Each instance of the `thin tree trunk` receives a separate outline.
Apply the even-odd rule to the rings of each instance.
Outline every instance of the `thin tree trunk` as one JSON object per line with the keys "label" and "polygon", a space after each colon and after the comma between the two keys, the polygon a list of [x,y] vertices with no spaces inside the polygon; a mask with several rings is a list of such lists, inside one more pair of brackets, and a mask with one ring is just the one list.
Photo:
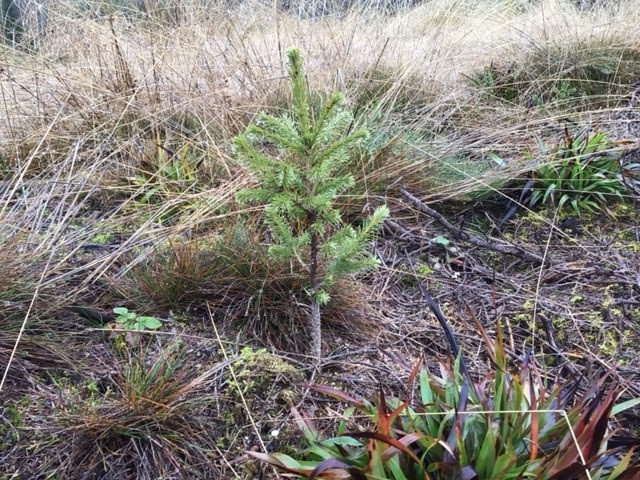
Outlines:
{"label": "thin tree trunk", "polygon": [[312,299],[311,308],[310,322],[312,337],[312,344],[313,352],[316,362],[320,361],[322,357],[322,344],[321,340],[322,336],[321,325],[320,304],[316,299]]}
{"label": "thin tree trunk", "polygon": [[[322,340],[320,305],[318,301],[317,296],[320,285],[320,281],[318,277],[319,235],[315,233],[311,235],[310,248],[310,261],[309,272],[310,290],[312,295],[311,304],[310,324],[311,330],[313,354],[317,363],[321,360],[322,353],[321,349],[322,345],[321,338]],[[312,224],[316,217],[315,212],[310,215],[309,224]]]}

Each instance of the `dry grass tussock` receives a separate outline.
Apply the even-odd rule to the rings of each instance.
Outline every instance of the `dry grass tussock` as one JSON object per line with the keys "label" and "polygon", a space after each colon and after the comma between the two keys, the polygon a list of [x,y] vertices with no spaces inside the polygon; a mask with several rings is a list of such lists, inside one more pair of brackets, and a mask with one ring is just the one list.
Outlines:
{"label": "dry grass tussock", "polygon": [[[175,469],[200,477],[253,478],[237,461],[245,448],[261,448],[270,428],[280,428],[291,398],[263,411],[261,420],[241,397],[272,377],[252,378],[249,386],[225,376],[195,384],[199,374],[224,363],[227,353],[253,341],[304,353],[309,339],[298,333],[306,320],[304,271],[267,259],[268,233],[259,219],[260,207],[240,207],[234,194],[255,182],[234,158],[230,142],[262,110],[275,114],[289,108],[284,49],[298,45],[304,54],[310,85],[320,92],[343,91],[357,123],[370,131],[349,168],[356,181],[354,196],[341,198],[349,220],[357,223],[376,206],[388,202],[400,238],[381,242],[376,254],[385,264],[381,275],[338,285],[323,320],[333,333],[326,345],[337,350],[328,362],[354,386],[372,386],[380,375],[402,384],[370,343],[410,357],[430,344],[437,353],[439,329],[424,324],[425,306],[406,293],[424,280],[437,290],[463,341],[473,344],[477,337],[463,321],[462,295],[468,294],[478,312],[499,312],[514,324],[510,347],[517,351],[518,332],[535,332],[535,315],[541,315],[581,336],[578,357],[598,344],[594,362],[606,366],[633,361],[623,349],[638,336],[623,320],[639,315],[630,273],[639,262],[632,190],[624,195],[619,233],[591,218],[581,239],[563,229],[559,215],[537,211],[513,221],[501,242],[531,242],[539,255],[560,258],[552,267],[523,264],[511,257],[455,244],[468,240],[425,223],[400,194],[402,185],[426,203],[455,200],[442,205],[459,213],[460,202],[490,199],[499,214],[474,216],[473,228],[493,227],[507,201],[564,140],[564,130],[605,130],[614,141],[610,149],[631,154],[640,144],[629,96],[640,75],[640,11],[635,0],[603,2],[582,9],[569,0],[434,0],[390,14],[372,8],[335,9],[332,15],[312,15],[308,2],[291,2],[291,9],[265,2],[209,2],[206,10],[185,0],[167,9],[147,1],[147,14],[118,4],[50,0],[47,36],[16,48],[0,45],[0,367],[13,362],[9,381],[29,379],[38,399],[63,398],[64,409],[51,408],[51,421],[72,448],[59,449],[46,438],[49,426],[35,425],[40,454],[28,468],[75,474],[85,466],[107,479],[121,466],[135,478],[154,478]],[[163,318],[163,328],[149,341],[158,350],[138,358],[99,326],[70,313],[69,305],[86,305],[108,315],[116,305]],[[0,425],[0,465],[20,469],[21,440]],[[130,384],[146,387],[156,402],[152,417],[135,409],[148,407],[143,394],[129,403],[124,393]],[[198,345],[183,355],[158,344],[164,336],[183,336]],[[215,416],[224,417],[224,446],[204,426]],[[216,325],[234,341],[209,346]],[[594,304],[616,306],[616,312],[593,319]],[[570,272],[575,285],[553,283],[558,272]],[[214,466],[196,443],[202,440],[217,455]],[[164,373],[180,366],[180,373],[163,388]],[[98,369],[108,373],[97,390],[92,386]],[[149,468],[135,464],[136,454],[150,460]],[[41,415],[35,402],[28,411],[31,420]],[[218,403],[215,415],[205,405],[212,397]],[[614,257],[607,245],[614,234],[617,244]],[[205,347],[207,362],[191,354]],[[619,282],[609,289],[592,289],[608,281]],[[240,417],[243,435],[230,431]],[[181,444],[167,429],[183,433]],[[105,454],[114,460],[106,467],[100,462]],[[288,368],[278,362],[276,376]],[[118,365],[110,374],[105,361]],[[94,450],[83,444],[98,439]],[[498,310],[496,296],[505,301]]]}

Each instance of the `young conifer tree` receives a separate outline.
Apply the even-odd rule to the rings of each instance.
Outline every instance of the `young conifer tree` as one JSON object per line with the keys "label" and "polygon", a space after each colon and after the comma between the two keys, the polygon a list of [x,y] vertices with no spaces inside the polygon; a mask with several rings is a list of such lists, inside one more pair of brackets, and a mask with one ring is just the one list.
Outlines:
{"label": "young conifer tree", "polygon": [[300,50],[293,48],[287,51],[292,102],[290,111],[280,116],[260,114],[244,133],[233,140],[236,156],[255,177],[258,185],[238,192],[237,197],[240,202],[265,204],[264,220],[273,237],[268,254],[274,259],[287,259],[300,264],[308,274],[307,292],[310,298],[310,322],[313,352],[318,361],[321,357],[321,307],[330,301],[328,290],[338,277],[357,273],[376,266],[378,261],[369,255],[368,248],[389,212],[386,206],[381,206],[357,228],[343,224],[340,211],[335,204],[338,196],[354,185],[353,176],[342,173],[345,165],[352,161],[353,148],[368,134],[365,130],[348,133],[353,121],[352,113],[343,108],[343,96],[336,92],[316,108],[308,89]]}

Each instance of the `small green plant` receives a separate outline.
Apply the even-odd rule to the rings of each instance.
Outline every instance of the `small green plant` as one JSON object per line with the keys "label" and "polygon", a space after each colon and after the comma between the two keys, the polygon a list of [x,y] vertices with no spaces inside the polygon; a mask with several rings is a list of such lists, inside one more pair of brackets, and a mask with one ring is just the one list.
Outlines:
{"label": "small green plant", "polygon": [[[136,212],[144,211],[156,215],[160,222],[172,222],[182,215],[194,211],[197,207],[190,193],[199,193],[203,188],[199,173],[206,156],[187,141],[174,141],[169,138],[163,138],[161,134],[156,131],[155,140],[144,142],[136,174],[127,177],[128,184],[136,189],[132,205]],[[158,213],[156,209],[161,209],[162,213]]]}
{"label": "small green plant", "polygon": [[549,160],[535,171],[532,195],[530,201],[530,206],[551,204],[559,208],[569,207],[579,216],[583,210],[594,212],[601,211],[613,198],[621,199],[626,186],[619,179],[620,168],[618,157],[612,150],[614,145],[608,139],[605,133],[599,132],[591,134],[586,129],[573,138],[566,131],[564,142],[550,154]]}
{"label": "small green plant", "polygon": [[[359,399],[328,386],[315,386],[314,389],[349,405],[338,426],[338,436],[323,438],[311,419],[294,409],[293,414],[309,445],[298,460],[281,453],[267,454],[250,452],[251,455],[284,471],[304,478],[375,480],[475,479],[484,480],[527,479],[561,480],[568,479],[630,480],[640,475],[640,465],[633,455],[633,448],[626,451],[607,445],[614,437],[607,427],[611,417],[639,403],[638,399],[614,405],[621,391],[605,386],[606,377],[599,380],[584,394],[578,395],[578,378],[549,389],[532,358],[524,356],[516,373],[510,373],[499,325],[497,340],[491,341],[481,329],[493,367],[491,374],[474,385],[459,373],[459,364],[440,364],[441,376],[434,375],[419,362],[409,373],[408,392],[416,392],[404,398],[386,397],[381,387],[377,401]],[[367,422],[362,422],[356,413],[363,414]]]}
{"label": "small green plant", "polygon": [[575,96],[578,94],[578,90],[567,80],[563,79],[560,84],[553,88],[553,93],[557,99],[564,100]]}
{"label": "small green plant", "polygon": [[126,307],[117,307],[112,310],[116,315],[115,322],[120,325],[122,329],[139,331],[148,330],[155,330],[161,327],[162,323],[154,317],[146,316],[139,316],[134,312],[130,312]]}
{"label": "small green plant", "polygon": [[380,207],[357,228],[344,224],[335,202],[340,194],[353,186],[354,180],[351,174],[340,174],[341,168],[350,162],[352,149],[368,134],[364,130],[348,133],[354,118],[350,112],[342,108],[343,96],[336,92],[317,108],[312,95],[308,93],[301,53],[296,49],[288,49],[289,77],[292,96],[292,107],[290,113],[277,117],[265,114],[259,115],[255,123],[249,126],[244,134],[236,137],[234,143],[237,158],[250,170],[258,182],[258,187],[241,190],[236,196],[240,202],[265,204],[264,222],[269,229],[272,240],[268,251],[271,258],[277,261],[286,260],[300,265],[307,273],[307,292],[311,300],[310,319],[314,355],[318,360],[321,356],[321,327],[320,308],[330,301],[328,290],[337,278],[344,275],[357,273],[377,265],[377,261],[367,253],[367,248],[388,213],[386,206]]}
{"label": "small green plant", "polygon": [[138,186],[149,187],[139,201],[146,203],[152,203],[166,199],[167,195],[178,193],[187,190],[197,183],[197,176],[198,170],[203,160],[202,156],[197,154],[189,143],[180,146],[177,150],[173,151],[168,141],[164,141],[158,136],[152,154],[145,156],[146,168],[141,174],[133,178],[133,183]]}

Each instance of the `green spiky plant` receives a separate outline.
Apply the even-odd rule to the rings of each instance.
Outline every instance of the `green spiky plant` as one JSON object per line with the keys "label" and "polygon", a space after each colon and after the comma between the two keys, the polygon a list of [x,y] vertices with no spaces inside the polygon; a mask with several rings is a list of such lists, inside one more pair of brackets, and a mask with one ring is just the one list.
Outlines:
{"label": "green spiky plant", "polygon": [[348,133],[354,117],[343,107],[343,95],[335,92],[317,108],[313,96],[309,93],[300,50],[293,48],[287,51],[289,63],[289,79],[292,97],[291,111],[278,117],[262,113],[243,135],[235,137],[234,144],[237,157],[256,178],[258,186],[240,191],[237,195],[238,201],[265,205],[264,221],[272,236],[269,254],[274,260],[286,259],[301,265],[307,271],[307,290],[311,304],[310,322],[314,356],[319,360],[321,356],[321,307],[330,301],[328,289],[338,277],[363,271],[377,265],[377,261],[367,253],[367,247],[388,214],[386,206],[380,207],[357,228],[343,224],[340,211],[335,204],[337,197],[355,184],[352,175],[339,173],[352,160],[352,149],[368,134],[364,130]]}
{"label": "green spiky plant", "polygon": [[[614,405],[621,390],[605,385],[606,377],[599,380],[584,394],[578,394],[579,383],[575,378],[549,389],[533,360],[526,355],[514,373],[509,368],[499,326],[497,340],[492,342],[481,329],[493,367],[488,377],[474,384],[460,374],[458,365],[441,364],[441,376],[435,375],[419,362],[409,374],[408,391],[416,394],[404,398],[386,397],[381,388],[378,400],[359,399],[328,386],[313,386],[316,390],[350,405],[342,416],[336,436],[324,439],[310,418],[294,409],[292,413],[309,444],[300,461],[282,453],[267,454],[251,452],[252,456],[302,478],[332,480],[442,480],[467,479],[486,480],[527,479],[564,480],[569,479],[630,480],[640,477],[640,466],[630,445],[640,443],[639,439],[615,438],[608,428],[611,417],[639,403],[637,399]],[[365,415],[366,422],[358,421],[357,413]]]}
{"label": "green spiky plant", "polygon": [[535,173],[530,206],[552,204],[558,208],[569,207],[579,216],[583,210],[595,212],[604,210],[607,203],[614,199],[622,201],[625,185],[619,178],[620,171],[619,154],[615,150],[615,144],[609,140],[604,132],[589,133],[586,129],[574,137],[565,131],[564,142],[550,154],[550,161],[537,169]]}

